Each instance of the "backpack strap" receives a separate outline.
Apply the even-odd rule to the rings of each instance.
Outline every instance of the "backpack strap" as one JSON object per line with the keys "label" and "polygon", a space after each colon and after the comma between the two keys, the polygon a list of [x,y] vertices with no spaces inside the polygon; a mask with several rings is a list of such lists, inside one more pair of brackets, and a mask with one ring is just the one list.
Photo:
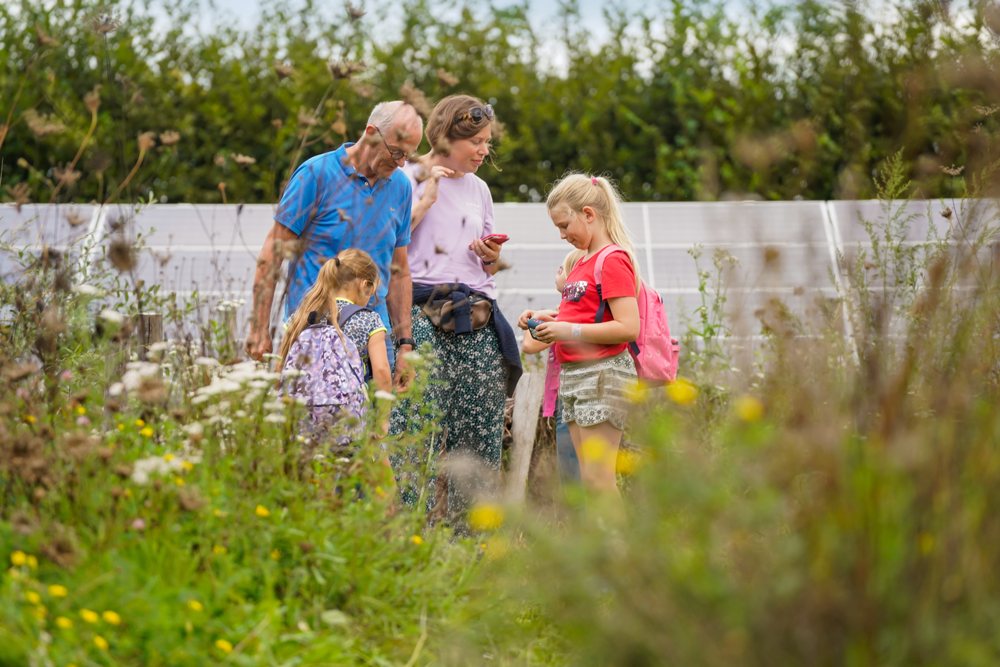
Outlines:
{"label": "backpack strap", "polygon": [[369,308],[351,303],[345,303],[340,310],[338,321],[339,325],[343,328],[349,319],[358,313],[364,311],[372,311]]}
{"label": "backpack strap", "polygon": [[[616,244],[611,244],[602,249],[597,256],[594,267],[595,285],[600,302],[600,304],[596,313],[594,322],[598,324],[604,322],[608,306],[606,299],[603,298],[601,285],[603,272],[603,265],[608,256],[616,252],[627,252]],[[639,356],[639,348],[636,341],[631,341],[628,346],[633,355]]]}

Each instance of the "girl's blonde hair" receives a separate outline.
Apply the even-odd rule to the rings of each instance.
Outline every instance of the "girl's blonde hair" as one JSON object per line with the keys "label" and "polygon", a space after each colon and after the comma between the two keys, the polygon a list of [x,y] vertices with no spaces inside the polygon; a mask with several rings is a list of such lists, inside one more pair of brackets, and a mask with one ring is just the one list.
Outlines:
{"label": "girl's blonde hair", "polygon": [[564,276],[568,276],[575,264],[586,254],[586,250],[575,249],[568,253],[565,258],[562,266],[563,274]]}
{"label": "girl's blonde hair", "polygon": [[[635,271],[638,289],[639,273],[639,266],[635,256],[633,244],[623,219],[621,208],[622,199],[615,185],[606,178],[582,173],[566,175],[556,183],[546,199],[547,210],[551,211],[561,205],[565,205],[575,214],[581,214],[584,207],[591,207],[601,221],[612,242],[627,252]],[[567,263],[573,253],[566,258]]]}
{"label": "girl's blonde hair", "polygon": [[380,282],[380,275],[377,265],[367,252],[357,249],[348,249],[341,252],[334,258],[326,262],[320,270],[316,282],[303,299],[299,307],[290,320],[280,347],[281,362],[283,367],[292,345],[302,332],[309,324],[308,320],[310,313],[315,311],[321,314],[329,314],[329,319],[343,341],[344,337],[338,323],[336,297],[336,292],[357,280],[371,284],[374,290]]}

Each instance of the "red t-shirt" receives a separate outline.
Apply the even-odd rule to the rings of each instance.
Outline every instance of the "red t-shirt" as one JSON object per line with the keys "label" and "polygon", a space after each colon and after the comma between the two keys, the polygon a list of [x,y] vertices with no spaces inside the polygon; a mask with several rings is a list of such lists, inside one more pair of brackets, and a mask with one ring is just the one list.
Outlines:
{"label": "red t-shirt", "polygon": [[[562,322],[593,324],[601,299],[597,293],[594,269],[598,252],[587,260],[578,262],[571,270],[562,293],[562,300],[556,320]],[[618,297],[636,297],[636,273],[626,252],[612,252],[604,261],[601,285],[602,295],[605,300]],[[575,341],[569,342],[560,341],[555,344],[556,358],[561,363],[570,363],[614,356],[627,349],[625,343],[610,345]],[[612,321],[614,317],[609,305],[605,312],[604,321]]]}

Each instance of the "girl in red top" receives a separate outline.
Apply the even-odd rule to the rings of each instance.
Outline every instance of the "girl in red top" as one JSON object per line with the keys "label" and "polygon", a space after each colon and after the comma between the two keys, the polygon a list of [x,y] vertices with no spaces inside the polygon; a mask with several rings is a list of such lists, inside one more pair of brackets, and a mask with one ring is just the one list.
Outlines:
{"label": "girl in red top", "polygon": [[[548,213],[562,238],[584,253],[567,277],[558,314],[548,311],[524,311],[517,324],[527,330],[527,320],[533,317],[544,322],[534,330],[539,341],[555,344],[556,358],[562,366],[559,392],[563,421],[567,423],[580,462],[581,478],[586,489],[606,499],[616,519],[623,520],[624,512],[616,481],[616,463],[618,450],[629,412],[628,394],[637,382],[636,368],[626,345],[638,337],[640,326],[637,298],[639,282],[632,244],[627,234],[620,208],[620,198],[614,186],[604,178],[575,173],[560,180],[547,198]],[[595,259],[600,251],[612,243],[625,250],[607,255],[602,269],[601,294],[608,304],[603,322],[594,323],[602,299],[597,292],[594,274]]]}

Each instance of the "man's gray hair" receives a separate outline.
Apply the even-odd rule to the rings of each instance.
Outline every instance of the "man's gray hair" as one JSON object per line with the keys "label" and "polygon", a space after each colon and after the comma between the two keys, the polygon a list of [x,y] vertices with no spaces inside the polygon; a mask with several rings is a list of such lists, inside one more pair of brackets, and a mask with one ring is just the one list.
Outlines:
{"label": "man's gray hair", "polygon": [[397,120],[410,120],[410,116],[419,123],[421,134],[423,131],[423,120],[412,106],[401,100],[396,101],[380,102],[373,108],[366,125],[376,127],[384,132],[394,125]]}

